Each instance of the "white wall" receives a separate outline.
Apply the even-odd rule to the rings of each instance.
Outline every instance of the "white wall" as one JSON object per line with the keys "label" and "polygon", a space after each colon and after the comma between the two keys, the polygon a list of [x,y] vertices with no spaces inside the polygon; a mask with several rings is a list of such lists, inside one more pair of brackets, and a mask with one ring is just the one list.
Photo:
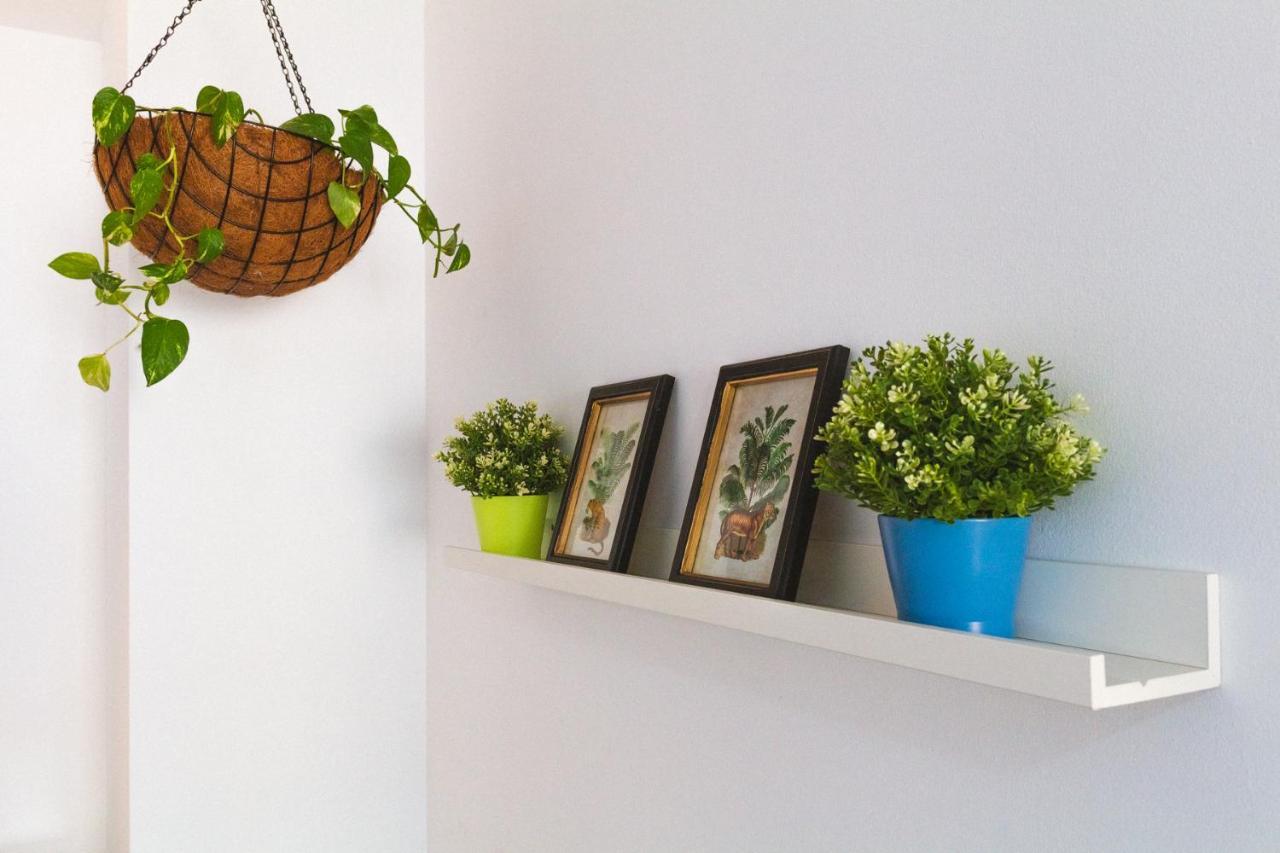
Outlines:
{"label": "white wall", "polygon": [[[126,591],[120,497],[127,451],[119,431],[124,398],[109,399],[80,383],[76,360],[109,344],[106,309],[96,309],[87,285],[61,279],[46,268],[48,261],[64,251],[96,249],[102,200],[89,166],[88,100],[104,80],[103,51],[98,41],[0,25],[0,94],[7,130],[0,138],[0,160],[6,162],[5,203],[0,206],[0,257],[6,272],[5,309],[0,315],[0,641],[0,850],[4,853],[90,853],[123,848],[126,750],[123,716],[126,705],[123,621]],[[103,2],[62,3],[63,9],[100,23]],[[0,24],[41,25],[24,17],[21,8],[4,7]]]}
{"label": "white wall", "polygon": [[[359,257],[335,279],[288,298],[243,300],[182,287],[164,309],[191,327],[191,352],[179,370],[158,386],[144,389],[135,363],[131,397],[131,816],[134,853],[225,851],[420,851],[425,843],[424,622],[424,259],[411,224],[389,209]],[[372,102],[407,152],[422,150],[422,10],[399,0],[351,3],[278,0],[277,8],[318,111]],[[141,103],[190,105],[205,82],[235,89],[269,118],[283,122],[292,112],[258,2],[250,0],[200,4],[134,89]],[[176,10],[171,0],[129,0],[128,54],[135,63],[157,39]]]}
{"label": "white wall", "polygon": [[[428,138],[437,207],[464,221],[476,255],[465,282],[429,288],[427,331],[429,441],[442,440],[453,417],[500,395],[536,398],[573,425],[590,385],[668,371],[679,379],[644,523],[678,526],[718,364],[844,341],[855,347],[947,328],[1019,354],[1042,351],[1060,364],[1058,383],[1091,399],[1090,429],[1111,449],[1098,480],[1037,524],[1035,556],[1222,572],[1225,688],[1213,693],[1103,714],[441,569],[439,547],[474,542],[467,501],[432,470],[429,480],[429,800],[433,851],[866,850],[1271,850],[1280,831],[1275,611],[1280,540],[1275,528],[1278,319],[1280,10],[1275,3],[615,3],[440,0],[427,9]],[[824,495],[816,536],[874,543],[873,517]]]}

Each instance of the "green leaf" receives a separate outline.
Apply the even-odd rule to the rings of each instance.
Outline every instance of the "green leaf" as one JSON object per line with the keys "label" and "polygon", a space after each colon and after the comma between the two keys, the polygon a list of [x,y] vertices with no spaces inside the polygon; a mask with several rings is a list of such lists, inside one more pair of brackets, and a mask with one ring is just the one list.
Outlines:
{"label": "green leaf", "polygon": [[421,239],[425,243],[438,229],[438,221],[435,215],[425,202],[419,208],[417,216],[417,223]]}
{"label": "green leaf", "polygon": [[370,137],[372,142],[387,151],[391,155],[398,155],[398,148],[394,139],[388,131],[380,125],[374,125]]}
{"label": "green leaf", "polygon": [[134,208],[133,221],[135,225],[143,220],[155,207],[165,189],[162,170],[149,168],[137,171],[132,178],[130,188]]}
{"label": "green leaf", "polygon": [[210,227],[200,230],[197,239],[197,249],[195,261],[206,264],[217,258],[223,251],[225,243],[223,233],[217,228]]}
{"label": "green leaf", "polygon": [[329,204],[335,216],[344,228],[349,227],[355,222],[359,214],[361,207],[360,197],[356,192],[336,181],[331,181],[328,186],[328,198]]}
{"label": "green leaf", "polygon": [[108,241],[112,246],[122,246],[134,236],[129,214],[124,211],[112,211],[103,218],[101,229],[103,238]]}
{"label": "green leaf", "polygon": [[471,255],[469,247],[464,243],[459,243],[452,262],[446,272],[449,273],[460,270],[467,266],[470,260]]}
{"label": "green leaf", "polygon": [[388,174],[385,184],[388,199],[395,198],[407,184],[411,173],[411,166],[407,159],[399,155],[394,155],[389,159]]}
{"label": "green leaf", "polygon": [[155,263],[145,265],[139,268],[148,278],[153,279],[155,284],[171,284],[184,280],[189,270],[189,261],[182,259],[178,259],[169,264]]}
{"label": "green leaf", "polygon": [[241,96],[237,92],[223,90],[213,86],[204,86],[197,95],[197,111],[209,114],[211,121],[211,134],[217,147],[222,147],[232,137],[244,118],[245,111]]}
{"label": "green leaf", "polygon": [[215,112],[214,119],[214,132],[215,142],[219,147],[232,137],[235,131],[244,119],[245,109],[240,95],[234,92],[227,91],[225,95],[222,109]]}
{"label": "green leaf", "polygon": [[355,116],[369,124],[378,124],[378,118],[375,109],[371,106],[366,104],[352,110],[339,110],[340,114],[345,118]]}
{"label": "green leaf", "polygon": [[62,254],[49,263],[49,267],[59,274],[71,279],[82,280],[89,280],[93,274],[100,271],[99,260],[93,255],[81,252],[71,252]]}
{"label": "green leaf", "polygon": [[117,305],[124,304],[129,298],[131,294],[127,291],[122,289],[118,289],[114,291],[110,291],[98,286],[95,290],[96,297],[100,303],[110,305]]}
{"label": "green leaf", "polygon": [[104,354],[98,354],[85,357],[79,360],[78,366],[81,377],[86,384],[99,388],[104,392],[108,391],[110,386],[111,370],[109,362]]}
{"label": "green leaf", "polygon": [[98,287],[108,292],[115,292],[123,282],[123,278],[119,275],[110,271],[99,271],[93,273],[90,278],[93,283]]}
{"label": "green leaf", "polygon": [[135,165],[135,170],[154,169],[158,170],[163,168],[163,162],[158,156],[151,152],[145,152],[137,158]]}
{"label": "green leaf", "polygon": [[334,122],[325,115],[316,113],[307,113],[290,119],[280,126],[281,129],[289,131],[299,135],[327,143],[332,141],[335,130]]}
{"label": "green leaf", "polygon": [[343,154],[356,161],[366,174],[373,172],[373,153],[369,138],[345,133],[339,138],[339,147]]}
{"label": "green leaf", "polygon": [[393,155],[399,154],[394,139],[388,131],[375,121],[370,121],[357,114],[353,113],[346,116],[345,133],[360,138],[367,139]]}
{"label": "green leaf", "polygon": [[157,306],[162,306],[168,301],[170,294],[170,286],[166,283],[160,283],[151,288],[151,295],[154,302]]}
{"label": "green leaf", "polygon": [[457,248],[458,244],[457,232],[455,230],[440,248],[445,255],[452,256]]}
{"label": "green leaf", "polygon": [[143,326],[141,346],[141,359],[147,386],[151,386],[161,381],[174,371],[182,362],[187,354],[189,343],[189,334],[186,326],[181,321],[159,317],[151,317]]}
{"label": "green leaf", "polygon": [[210,85],[206,85],[199,91],[196,101],[196,108],[198,112],[212,113],[216,99],[223,94],[223,90],[218,87]]}
{"label": "green leaf", "polygon": [[112,87],[105,87],[98,92],[93,99],[92,110],[92,118],[96,136],[100,143],[106,146],[113,145],[129,131],[135,116],[136,104],[132,97],[124,94]]}

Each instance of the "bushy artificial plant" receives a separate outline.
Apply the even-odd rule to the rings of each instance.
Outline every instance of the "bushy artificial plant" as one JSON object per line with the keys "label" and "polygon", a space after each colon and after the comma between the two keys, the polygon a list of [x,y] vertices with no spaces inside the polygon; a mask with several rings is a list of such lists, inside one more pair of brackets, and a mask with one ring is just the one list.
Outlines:
{"label": "bushy artificial plant", "polygon": [[539,413],[535,402],[518,405],[500,398],[468,419],[458,419],[454,425],[458,434],[448,437],[434,458],[445,465],[446,475],[455,486],[480,497],[537,495],[550,493],[564,484],[568,465],[567,457],[559,447],[559,438],[564,430],[547,415]]}
{"label": "bushy artificial plant", "polygon": [[1026,369],[1020,371],[1001,350],[977,350],[973,340],[945,334],[928,336],[923,347],[899,342],[865,349],[851,367],[839,404],[816,437],[827,444],[815,467],[817,488],[843,495],[879,513],[907,519],[933,519],[949,522],[960,519],[1022,516],[1053,507],[1055,499],[1069,495],[1078,483],[1092,479],[1104,448],[1076,430],[1067,418],[1088,411],[1080,397],[1064,402],[1054,395],[1050,362],[1039,356],[1028,357]]}

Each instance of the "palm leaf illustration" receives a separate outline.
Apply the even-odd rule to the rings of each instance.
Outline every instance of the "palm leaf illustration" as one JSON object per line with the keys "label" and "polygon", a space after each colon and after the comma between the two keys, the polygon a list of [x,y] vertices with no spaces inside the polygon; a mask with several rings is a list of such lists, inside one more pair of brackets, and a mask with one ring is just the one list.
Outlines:
{"label": "palm leaf illustration", "polygon": [[591,464],[592,476],[587,485],[590,496],[603,504],[611,497],[632,465],[630,459],[637,443],[634,437],[640,427],[638,420],[625,430],[611,431],[601,429],[602,448]]}
{"label": "palm leaf illustration", "polygon": [[796,423],[796,419],[784,417],[788,407],[784,404],[778,407],[766,406],[762,417],[758,415],[743,423],[738,430],[743,437],[738,453],[737,463],[728,467],[720,483],[719,496],[723,508],[721,516],[740,510],[756,513],[769,503],[777,505],[787,493],[791,483],[789,472],[794,461],[793,444],[785,439]]}

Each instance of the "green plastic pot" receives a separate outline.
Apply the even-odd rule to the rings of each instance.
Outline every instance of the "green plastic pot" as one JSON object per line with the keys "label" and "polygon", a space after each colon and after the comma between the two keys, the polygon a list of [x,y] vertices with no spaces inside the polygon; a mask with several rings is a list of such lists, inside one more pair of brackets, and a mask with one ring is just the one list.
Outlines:
{"label": "green plastic pot", "polygon": [[524,496],[504,496],[487,498],[472,496],[472,502],[481,549],[486,552],[531,558],[540,558],[549,496],[545,494]]}

